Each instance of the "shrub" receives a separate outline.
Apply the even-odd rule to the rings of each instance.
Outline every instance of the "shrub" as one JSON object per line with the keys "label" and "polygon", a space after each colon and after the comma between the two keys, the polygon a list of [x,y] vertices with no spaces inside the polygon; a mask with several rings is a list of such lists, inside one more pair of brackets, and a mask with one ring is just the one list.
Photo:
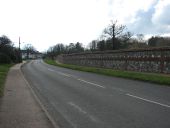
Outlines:
{"label": "shrub", "polygon": [[11,60],[9,56],[3,53],[0,53],[0,64],[7,64],[11,63]]}

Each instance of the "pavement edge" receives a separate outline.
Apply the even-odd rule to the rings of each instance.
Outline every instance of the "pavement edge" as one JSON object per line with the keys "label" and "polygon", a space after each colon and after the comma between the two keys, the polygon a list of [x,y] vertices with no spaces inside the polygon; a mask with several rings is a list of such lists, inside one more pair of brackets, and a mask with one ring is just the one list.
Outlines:
{"label": "pavement edge", "polygon": [[23,79],[26,83],[30,90],[33,95],[33,96],[40,106],[41,108],[44,112],[47,117],[52,124],[54,128],[60,128],[55,122],[51,116],[50,115],[48,111],[47,111],[42,103],[35,93],[31,86],[25,78],[21,70],[21,67],[22,67],[27,63],[23,63],[21,66],[19,70],[20,70],[21,75]]}

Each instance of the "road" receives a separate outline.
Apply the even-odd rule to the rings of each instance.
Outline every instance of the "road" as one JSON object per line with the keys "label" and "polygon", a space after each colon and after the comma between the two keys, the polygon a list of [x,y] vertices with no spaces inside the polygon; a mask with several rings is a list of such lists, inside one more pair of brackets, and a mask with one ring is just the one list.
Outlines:
{"label": "road", "polygon": [[162,86],[154,84],[120,78],[112,77],[101,75],[67,69],[53,66],[46,64],[41,60],[35,60],[30,62],[23,66],[22,71],[38,97],[56,123],[62,128],[170,128],[170,87],[166,86]]}

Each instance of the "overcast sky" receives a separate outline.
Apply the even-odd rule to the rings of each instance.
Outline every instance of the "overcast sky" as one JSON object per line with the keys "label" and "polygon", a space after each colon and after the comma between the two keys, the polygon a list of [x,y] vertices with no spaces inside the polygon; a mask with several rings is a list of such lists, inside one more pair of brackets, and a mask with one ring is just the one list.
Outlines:
{"label": "overcast sky", "polygon": [[140,33],[148,35],[170,35],[170,0],[0,0],[0,36],[4,35],[8,36],[11,40],[17,44],[19,36],[21,37],[21,42],[26,42],[21,44],[22,46],[27,43],[29,43],[36,47],[37,50],[42,51],[47,50],[51,46],[58,43],[62,43],[66,44],[80,42],[85,46],[94,39],[98,39],[102,32],[105,27],[109,24],[111,20],[117,20],[118,23],[126,25],[129,31],[133,32],[135,34],[140,34]]}

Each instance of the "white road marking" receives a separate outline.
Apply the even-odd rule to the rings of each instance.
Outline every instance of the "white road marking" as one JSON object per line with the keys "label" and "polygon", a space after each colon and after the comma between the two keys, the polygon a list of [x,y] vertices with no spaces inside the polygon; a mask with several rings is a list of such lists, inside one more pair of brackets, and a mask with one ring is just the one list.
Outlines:
{"label": "white road marking", "polygon": [[170,106],[165,104],[164,104],[154,101],[143,98],[133,95],[127,93],[126,95],[134,98],[142,100],[148,102],[152,103],[165,107],[170,108]]}
{"label": "white road marking", "polygon": [[105,88],[105,87],[98,84],[93,83],[82,79],[77,79],[77,80],[90,84],[101,88]]}
{"label": "white road marking", "polygon": [[123,93],[127,92],[122,89],[115,87],[111,87],[113,90],[118,91]]}
{"label": "white road marking", "polygon": [[48,68],[49,71],[55,72],[59,74],[64,76],[71,77],[71,75],[57,71],[56,71],[52,69]]}
{"label": "white road marking", "polygon": [[81,113],[85,115],[92,121],[96,123],[100,123],[99,122],[101,123],[101,121],[100,121],[95,117],[89,114],[80,107],[74,103],[72,102],[68,102],[68,104],[77,110]]}
{"label": "white road marking", "polygon": [[55,72],[59,74],[67,77],[71,77],[82,82],[90,84],[101,88],[106,88],[104,86],[90,82],[76,77],[77,76],[72,76],[72,75],[61,72],[53,70],[53,69],[48,68],[49,71]]}
{"label": "white road marking", "polygon": [[84,114],[87,114],[87,112],[83,110],[77,105],[72,102],[69,102],[67,103],[76,109],[80,112]]}
{"label": "white road marking", "polygon": [[98,123],[99,122],[94,116],[90,115],[89,114],[89,118],[94,122]]}
{"label": "white road marking", "polygon": [[49,67],[48,70],[54,72],[54,70],[50,69]]}
{"label": "white road marking", "polygon": [[71,77],[71,75],[65,73],[59,72],[57,71],[58,74],[68,77]]}
{"label": "white road marking", "polygon": [[[72,121],[70,117],[65,114],[63,114],[65,113],[61,111],[58,113],[61,113],[64,118],[72,127],[73,128],[78,128],[77,124],[76,124]],[[57,110],[56,105],[61,104],[59,103],[55,103],[57,102],[53,103],[55,102],[50,103],[54,106],[54,110],[55,108],[58,112],[58,108]],[[58,126],[57,128],[59,128]]]}

